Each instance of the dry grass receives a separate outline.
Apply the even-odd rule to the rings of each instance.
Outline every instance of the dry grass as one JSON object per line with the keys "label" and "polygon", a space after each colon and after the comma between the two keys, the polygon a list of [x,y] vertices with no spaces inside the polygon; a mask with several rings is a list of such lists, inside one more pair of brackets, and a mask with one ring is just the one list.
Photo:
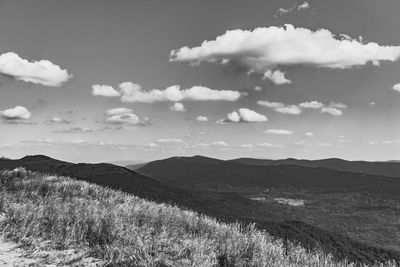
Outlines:
{"label": "dry grass", "polygon": [[[344,262],[338,263],[333,261],[331,257],[318,252],[308,253],[301,246],[287,245],[252,226],[245,226],[238,224],[225,224],[192,211],[183,210],[174,206],[150,202],[125,193],[73,179],[35,173],[19,168],[11,171],[1,171],[0,176],[1,187],[0,198],[0,211],[4,216],[0,228],[4,236],[26,245],[27,249],[35,249],[41,244],[46,243],[45,249],[60,250],[77,249],[87,256],[94,256],[103,260],[105,266],[313,266],[354,266]],[[393,263],[384,266],[395,266]]]}

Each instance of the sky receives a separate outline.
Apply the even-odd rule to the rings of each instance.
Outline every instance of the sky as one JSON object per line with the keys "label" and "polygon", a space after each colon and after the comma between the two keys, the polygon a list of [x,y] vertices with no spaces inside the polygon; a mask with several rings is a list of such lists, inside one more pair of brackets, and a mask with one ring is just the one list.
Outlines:
{"label": "sky", "polygon": [[214,1],[166,0],[105,1],[5,0],[0,2],[0,156],[16,158],[37,153],[74,162],[146,161],[174,156],[202,155],[224,159],[242,157],[267,158],[298,158],[315,159],[336,157],[351,160],[400,160],[400,18],[400,2],[396,0],[309,0],[305,1],[281,0],[260,1],[224,0]]}

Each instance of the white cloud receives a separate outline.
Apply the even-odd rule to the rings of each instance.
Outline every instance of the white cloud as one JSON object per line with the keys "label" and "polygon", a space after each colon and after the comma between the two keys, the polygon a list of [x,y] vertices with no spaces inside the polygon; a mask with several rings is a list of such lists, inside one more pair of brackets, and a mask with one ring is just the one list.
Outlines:
{"label": "white cloud", "polygon": [[111,97],[117,97],[121,96],[121,93],[113,88],[114,87],[106,85],[102,85],[94,84],[96,85],[92,85],[92,95],[98,96]]}
{"label": "white cloud", "polygon": [[310,132],[307,132],[306,131],[305,136],[310,138],[314,137],[314,133]]}
{"label": "white cloud", "polygon": [[373,42],[366,43],[360,39],[352,39],[348,36],[336,35],[326,29],[312,30],[291,25],[285,25],[283,28],[274,26],[258,28],[252,30],[230,30],[211,41],[203,41],[201,45],[193,48],[185,47],[171,51],[170,61],[188,62],[194,65],[204,62],[209,62],[226,65],[242,66],[250,73],[254,72],[262,75],[269,71],[276,71],[282,66],[292,66],[299,65],[323,68],[342,69],[365,65],[370,62],[376,66],[382,61],[396,61],[400,55],[400,46],[382,46]]}
{"label": "white cloud", "polygon": [[263,87],[261,86],[256,86],[255,85],[254,90],[259,92],[263,90]]}
{"label": "white cloud", "polygon": [[301,108],[308,109],[320,109],[321,113],[327,113],[338,116],[344,114],[340,109],[348,108],[345,104],[341,103],[334,102],[330,102],[328,106],[325,105],[319,101],[315,101],[303,102],[298,105],[287,105],[283,103],[277,102],[262,101],[258,101],[257,104],[263,106],[270,108],[277,112],[287,114],[297,115],[301,114],[302,110]]}
{"label": "white cloud", "polygon": [[296,5],[295,5],[291,7],[286,9],[284,8],[280,8],[277,10],[275,15],[273,16],[277,17],[282,16],[288,14],[292,12],[296,9]]}
{"label": "white cloud", "polygon": [[152,149],[159,147],[159,145],[153,142],[152,142],[148,144],[147,145],[148,148],[154,148]]}
{"label": "white cloud", "polygon": [[227,119],[223,120],[226,122],[264,122],[268,121],[268,118],[264,115],[258,113],[252,110],[245,108],[240,108],[237,112],[235,111],[232,112],[227,115]]}
{"label": "white cloud", "polygon": [[294,105],[288,105],[290,106],[286,106],[278,108],[275,109],[276,112],[286,114],[297,115],[301,114],[301,110],[298,106]]}
{"label": "white cloud", "polygon": [[303,102],[298,105],[303,108],[318,109],[322,108],[324,105],[323,103],[316,101],[311,101],[307,102]]}
{"label": "white cloud", "polygon": [[321,113],[326,113],[336,116],[340,116],[344,113],[339,109],[331,107],[324,107],[321,109]]}
{"label": "white cloud", "polygon": [[175,138],[162,138],[156,141],[159,143],[181,143],[182,141],[181,139]]}
{"label": "white cloud", "polygon": [[301,4],[299,4],[297,3],[290,7],[286,9],[284,8],[279,8],[276,12],[274,16],[274,17],[278,17],[281,16],[286,15],[293,12],[297,10],[305,10],[310,8],[312,6],[307,2],[306,1]]}
{"label": "white cloud", "polygon": [[400,92],[400,83],[393,85],[392,89],[396,91]]}
{"label": "white cloud", "polygon": [[106,115],[121,115],[125,114],[132,113],[132,110],[128,108],[122,107],[118,107],[120,108],[116,108],[110,109],[106,111]]}
{"label": "white cloud", "polygon": [[105,120],[106,123],[114,124],[137,125],[145,125],[149,123],[149,119],[145,117],[141,119],[136,114],[135,115],[131,109],[123,107],[120,107],[111,109],[105,111],[106,116],[108,116]]}
{"label": "white cloud", "polygon": [[270,108],[277,109],[275,108],[280,108],[286,106],[283,103],[277,102],[261,101],[257,101],[258,105],[264,106]]}
{"label": "white cloud", "polygon": [[221,124],[222,125],[227,124],[227,120],[225,119],[220,119],[214,122],[217,124]]}
{"label": "white cloud", "polygon": [[222,141],[215,141],[217,142],[213,142],[212,145],[218,147],[227,147],[229,146],[226,142]]}
{"label": "white cloud", "polygon": [[279,70],[271,71],[273,70],[267,70],[263,75],[263,79],[267,79],[274,83],[276,85],[289,84],[293,82],[285,77],[285,73]]}
{"label": "white cloud", "polygon": [[174,103],[171,107],[170,105],[170,110],[178,112],[185,112],[186,110],[183,104],[178,102]]}
{"label": "white cloud", "polygon": [[311,7],[309,3],[305,1],[306,2],[301,3],[303,4],[298,5],[297,9],[299,10],[303,10],[308,9]]}
{"label": "white cloud", "polygon": [[196,119],[197,121],[202,122],[207,122],[208,120],[209,119],[205,116],[198,116]]}
{"label": "white cloud", "polygon": [[31,117],[31,113],[25,107],[21,106],[16,106],[16,107],[8,109],[5,110],[0,112],[2,116],[3,117],[8,120],[23,119],[28,119]]}
{"label": "white cloud", "polygon": [[11,76],[17,80],[39,84],[47,86],[59,87],[65,82],[72,77],[65,69],[61,69],[60,66],[53,64],[51,61],[45,60],[30,62],[27,60],[22,58],[17,54],[12,52],[8,52],[0,55],[0,73],[2,74]]}
{"label": "white cloud", "polygon": [[279,113],[295,115],[297,115],[301,114],[301,110],[298,106],[294,105],[285,105],[284,103],[276,102],[262,101],[258,101],[257,104],[263,106],[270,108]]}
{"label": "white cloud", "polygon": [[71,123],[71,122],[65,119],[63,119],[59,117],[52,117],[43,122],[46,124],[67,124]]}
{"label": "white cloud", "polygon": [[92,129],[85,127],[70,127],[72,128],[57,130],[56,130],[52,132],[59,133],[86,133],[93,132],[93,129]]}
{"label": "white cloud", "polygon": [[378,142],[374,141],[369,141],[368,144],[373,145],[378,145]]}
{"label": "white cloud", "polygon": [[238,112],[234,111],[231,113],[227,114],[227,120],[231,122],[240,122],[240,116]]}
{"label": "white cloud", "polygon": [[344,103],[334,102],[330,102],[329,105],[330,107],[335,108],[342,109],[347,108],[347,105],[343,104]]}
{"label": "white cloud", "polygon": [[282,147],[281,145],[277,145],[266,142],[265,143],[261,143],[257,144],[258,147],[269,148],[275,148]]}
{"label": "white cloud", "polygon": [[162,101],[172,101],[174,102],[186,100],[195,101],[235,101],[240,98],[240,94],[238,91],[226,90],[216,90],[201,86],[194,86],[190,88],[181,90],[180,86],[176,85],[168,87],[164,90],[154,89],[147,91],[143,90],[140,85],[129,82],[124,82],[119,85],[122,95],[121,101],[126,102],[137,102],[150,103]]}
{"label": "white cloud", "polygon": [[118,124],[126,124],[135,125],[140,124],[141,121],[137,115],[132,113],[126,113],[128,114],[113,115],[105,119],[106,124],[107,123]]}
{"label": "white cloud", "polygon": [[292,135],[293,133],[293,131],[282,129],[271,129],[264,131],[265,134],[269,134],[282,135]]}

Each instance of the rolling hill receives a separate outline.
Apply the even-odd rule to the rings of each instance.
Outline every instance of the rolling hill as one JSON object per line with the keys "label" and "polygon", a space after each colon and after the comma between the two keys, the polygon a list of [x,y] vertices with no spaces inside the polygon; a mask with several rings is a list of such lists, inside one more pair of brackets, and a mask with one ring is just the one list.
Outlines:
{"label": "rolling hill", "polygon": [[[229,183],[230,177],[234,177],[232,185],[241,187],[243,180],[236,173],[245,165],[241,163],[227,162],[202,157],[188,158],[175,158],[165,164],[157,163],[159,167],[165,166],[157,175],[157,179],[152,178],[126,168],[109,164],[74,164],[57,160],[44,156],[28,156],[18,160],[0,159],[0,169],[10,169],[21,166],[30,170],[70,177],[130,193],[139,197],[161,203],[175,204],[181,207],[188,208],[200,213],[212,216],[223,222],[237,222],[245,224],[254,223],[261,229],[276,237],[298,242],[308,249],[321,248],[324,252],[332,254],[336,259],[348,259],[360,263],[376,263],[391,259],[400,260],[400,255],[398,251],[356,241],[338,232],[328,230],[309,223],[300,221],[296,218],[290,218],[274,209],[267,206],[262,202],[254,200],[247,196],[234,191],[224,190],[217,192],[210,190],[194,190],[175,186],[176,179],[188,179],[193,185],[199,174],[204,175],[198,179],[205,183],[214,182],[219,177],[224,177],[222,183]],[[294,186],[301,181],[292,175],[287,174],[284,179],[274,178],[270,180],[269,185],[278,185],[283,182],[281,187]],[[320,188],[313,177],[301,185],[302,188]],[[248,184],[258,185],[263,180],[261,175],[249,176]],[[280,171],[276,170],[274,176],[297,171],[298,167],[291,166]],[[251,175],[250,168],[260,168],[260,166],[250,166],[245,168],[241,175]],[[378,191],[387,190],[390,183],[382,187],[378,187]],[[339,182],[335,182],[336,190],[345,188],[339,186]],[[143,167],[156,166],[154,162]],[[309,175],[310,170],[306,169],[302,171]],[[318,169],[318,174],[323,174],[323,169]],[[353,189],[360,188],[357,182]],[[185,180],[177,180],[183,185]],[[365,190],[373,190],[368,185]],[[166,179],[160,176],[164,172]],[[183,165],[185,169],[178,169]],[[223,169],[219,166],[222,162]],[[204,168],[209,172],[204,172]],[[356,183],[352,181],[350,185]]]}

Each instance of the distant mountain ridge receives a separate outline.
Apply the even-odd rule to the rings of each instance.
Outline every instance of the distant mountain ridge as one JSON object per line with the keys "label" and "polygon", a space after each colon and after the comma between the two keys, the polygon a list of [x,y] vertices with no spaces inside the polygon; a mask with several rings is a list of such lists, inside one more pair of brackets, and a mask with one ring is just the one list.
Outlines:
{"label": "distant mountain ridge", "polygon": [[331,168],[317,166],[318,162],[309,166],[301,166],[302,161],[289,159],[289,160],[276,161],[244,159],[224,161],[197,156],[195,157],[175,157],[151,162],[140,168],[137,171],[162,182],[176,186],[189,186],[197,185],[201,186],[210,185],[250,186],[255,187],[259,186],[280,188],[287,187],[320,191],[361,192],[370,192],[396,194],[400,191],[400,179],[397,178],[360,172],[338,170],[331,166]]}
{"label": "distant mountain ridge", "polygon": [[276,160],[261,159],[245,158],[239,158],[231,160],[228,161],[241,163],[251,165],[266,166],[289,165],[295,165],[305,167],[314,167],[312,168],[320,167],[337,170],[371,174],[375,175],[379,175],[391,177],[400,177],[400,161],[371,162],[365,161],[349,161],[337,158],[332,158],[317,160],[296,159],[292,158]]}

